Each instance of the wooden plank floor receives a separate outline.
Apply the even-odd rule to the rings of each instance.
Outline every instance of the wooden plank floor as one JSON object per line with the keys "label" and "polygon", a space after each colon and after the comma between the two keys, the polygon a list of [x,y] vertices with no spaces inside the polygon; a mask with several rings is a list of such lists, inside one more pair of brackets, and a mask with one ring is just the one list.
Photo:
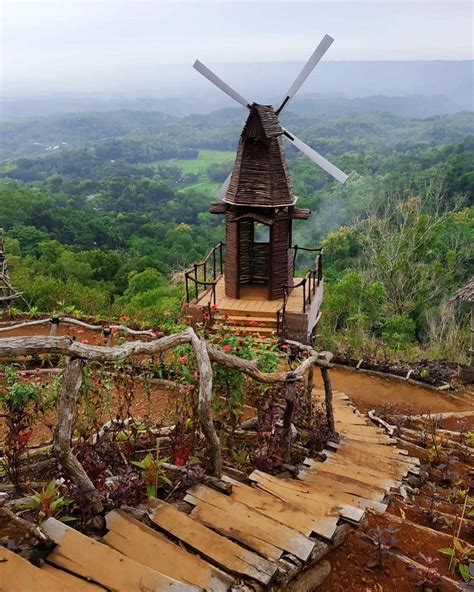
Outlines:
{"label": "wooden plank floor", "polygon": [[108,532],[103,539],[106,543],[127,556],[173,579],[182,581],[210,592],[226,592],[232,584],[233,578],[203,560],[197,555],[187,552],[158,532],[131,517],[124,512],[115,510],[109,513],[106,517]]}
{"label": "wooden plank floor", "polygon": [[[368,507],[381,512],[386,510],[384,499],[390,489],[398,487],[407,473],[419,471],[419,461],[396,447],[391,439],[355,408],[344,393],[334,393],[335,418],[341,438],[339,443],[328,443],[325,460],[305,459],[306,470],[301,470],[296,479],[276,477],[257,470],[250,474],[250,484],[239,483],[228,476],[223,479],[233,486],[229,496],[203,485],[196,485],[187,490],[186,499],[193,507],[189,515],[162,500],[152,500],[150,504],[153,528],[144,525],[123,511],[113,511],[107,517],[108,531],[101,544],[52,519],[47,520],[45,529],[59,545],[46,560],[56,567],[39,570],[33,566],[23,573],[25,578],[34,578],[38,573],[52,579],[51,590],[62,590],[70,577],[70,590],[101,590],[102,586],[125,592],[144,589],[192,591],[227,592],[237,578],[252,580],[265,587],[271,584],[281,562],[287,556],[295,556],[304,562],[310,560],[312,551],[319,539],[331,539],[340,520],[345,520],[357,525]],[[0,564],[0,578],[5,592],[16,592],[19,588],[12,575],[13,560]],[[42,581],[38,575],[35,589],[41,590]],[[314,398],[323,397],[322,392],[314,389]],[[91,578],[92,583],[88,585],[82,578]]]}
{"label": "wooden plank floor", "polygon": [[[225,281],[223,275],[218,281],[216,287],[216,305],[219,310],[228,311],[232,311],[232,314],[240,314],[243,316],[258,316],[258,313],[271,313],[276,316],[277,311],[283,306],[283,298],[275,300],[268,300],[268,288],[264,285],[242,285],[239,299],[229,298],[225,293]],[[303,311],[303,287],[301,286],[292,290],[287,303],[286,311],[298,313]],[[196,304],[206,306],[204,305],[212,304],[210,291],[199,296]],[[301,282],[301,278],[295,278],[295,283]]]}
{"label": "wooden plank floor", "polygon": [[48,573],[44,572],[16,554],[0,546],[0,588],[1,592],[23,592],[27,591],[44,592],[68,592],[68,586],[52,575]]}

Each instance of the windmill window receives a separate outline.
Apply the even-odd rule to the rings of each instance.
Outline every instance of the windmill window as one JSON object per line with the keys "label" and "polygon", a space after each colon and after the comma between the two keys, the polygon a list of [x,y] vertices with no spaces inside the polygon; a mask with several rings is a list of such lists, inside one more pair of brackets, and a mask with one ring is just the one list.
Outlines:
{"label": "windmill window", "polygon": [[260,223],[255,223],[254,228],[254,242],[259,243],[270,243],[270,226]]}

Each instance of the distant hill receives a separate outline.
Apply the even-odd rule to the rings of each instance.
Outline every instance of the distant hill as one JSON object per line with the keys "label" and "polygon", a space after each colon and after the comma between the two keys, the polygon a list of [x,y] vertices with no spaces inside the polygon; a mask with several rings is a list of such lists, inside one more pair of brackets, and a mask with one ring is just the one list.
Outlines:
{"label": "distant hill", "polygon": [[[438,114],[454,113],[461,110],[473,110],[474,61],[355,61],[351,62],[322,62],[305,84],[292,105],[292,111],[314,114],[322,113],[337,114],[382,111],[410,117],[427,117]],[[193,113],[205,113],[233,105],[233,101],[203,79],[188,65],[164,66],[158,69],[152,86],[148,82],[133,81],[134,87],[130,88],[130,81],[123,81],[122,93],[114,95],[87,94],[17,97],[3,97],[0,107],[2,118],[47,115],[64,112],[114,111],[122,109],[145,111],[161,111],[170,115],[184,116]],[[250,100],[266,103],[278,104],[301,68],[302,63],[253,63],[209,64],[212,68],[230,84]]]}
{"label": "distant hill", "polygon": [[[59,114],[42,117],[23,118],[0,122],[0,162],[15,158],[39,156],[46,161],[38,168],[53,171],[61,169],[63,157],[78,164],[92,158],[95,163],[109,160],[117,164],[124,159],[131,164],[159,161],[171,158],[194,158],[197,149],[234,150],[246,115],[243,108],[224,108],[208,114],[195,114],[180,118],[153,111],[135,111],[123,110],[115,112]],[[339,115],[337,103],[328,102],[326,107],[335,109],[331,115],[316,113],[325,106],[317,99],[296,103],[282,114],[282,123],[307,142],[316,141],[320,150],[340,154],[346,151],[363,152],[369,145],[376,153],[398,144],[404,144],[407,151],[413,144],[426,146],[460,142],[467,136],[474,135],[474,112],[465,112],[427,117],[410,118],[376,110],[374,106],[391,102],[385,97],[382,101],[369,103],[372,113],[356,112],[364,103],[356,99],[342,101],[351,104],[352,113]],[[33,162],[23,162],[21,169],[33,168]],[[393,99],[391,103],[399,109],[402,104]]]}

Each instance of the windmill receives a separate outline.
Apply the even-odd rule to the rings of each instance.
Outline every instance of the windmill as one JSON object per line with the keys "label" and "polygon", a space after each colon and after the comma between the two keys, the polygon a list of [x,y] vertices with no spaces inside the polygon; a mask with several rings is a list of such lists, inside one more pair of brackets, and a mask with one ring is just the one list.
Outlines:
{"label": "windmill", "polygon": [[[275,110],[270,106],[266,106],[274,113],[277,118],[290,102],[332,44],[334,40],[332,37],[326,34],[321,41],[287,92],[280,106]],[[348,177],[345,173],[312,148],[306,144],[292,133],[286,129],[282,127],[282,135],[299,150],[322,169],[328,173],[341,183],[345,183]],[[251,111],[253,106],[257,103],[251,103],[227,84],[200,61],[196,60],[193,66],[197,71],[238,103]],[[224,183],[219,193],[219,197],[224,199],[231,179],[231,173]]]}
{"label": "windmill", "polygon": [[[233,170],[219,191],[220,203],[211,205],[211,212],[226,214],[225,291],[229,297],[239,298],[242,284],[266,284],[268,288],[268,300],[281,299],[293,283],[294,263],[291,246],[291,224],[293,219],[307,219],[311,212],[295,207],[296,199],[291,190],[285,158],[282,149],[281,140],[282,136],[321,168],[343,184],[347,179],[347,175],[308,145],[280,125],[278,117],[288,105],[333,42],[333,37],[325,35],[287,92],[281,104],[276,110],[270,105],[262,105],[250,102],[227,84],[200,61],[195,61],[194,68],[202,75],[250,112],[241,135]],[[269,228],[269,239],[266,243],[255,239],[262,224]]]}

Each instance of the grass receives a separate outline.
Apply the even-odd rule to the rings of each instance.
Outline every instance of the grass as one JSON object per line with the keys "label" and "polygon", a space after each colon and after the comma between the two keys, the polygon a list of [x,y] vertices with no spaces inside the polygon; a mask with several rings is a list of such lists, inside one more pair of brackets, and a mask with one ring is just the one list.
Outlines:
{"label": "grass", "polygon": [[191,185],[188,185],[178,190],[178,192],[186,192],[201,191],[199,192],[205,191],[211,195],[215,195],[217,198],[217,192],[220,188],[220,184],[212,181],[205,180]]}
{"label": "grass", "polygon": [[235,157],[235,152],[231,151],[222,151],[202,149],[196,159],[182,159],[169,161],[172,164],[181,167],[185,174],[199,174],[204,173],[209,166],[213,164],[220,164],[226,162],[232,163],[232,162]]}

